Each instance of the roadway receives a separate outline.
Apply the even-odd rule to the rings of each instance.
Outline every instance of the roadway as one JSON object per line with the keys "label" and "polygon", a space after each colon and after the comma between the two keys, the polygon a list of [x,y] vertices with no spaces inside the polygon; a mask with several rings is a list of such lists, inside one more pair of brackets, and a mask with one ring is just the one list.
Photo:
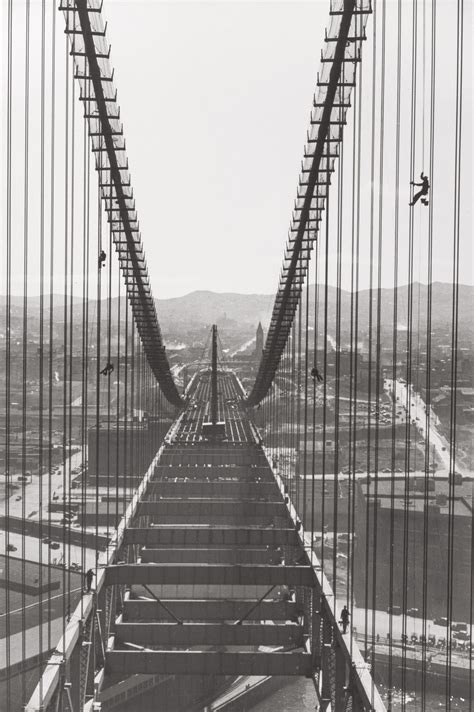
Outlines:
{"label": "roadway", "polygon": [[250,339],[244,343],[235,350],[230,353],[229,356],[231,358],[237,355],[237,354],[245,352],[252,344],[256,343],[256,338],[255,336]]}
{"label": "roadway", "polygon": [[[58,541],[59,549],[51,549],[49,544],[45,544],[39,539],[33,536],[24,536],[20,533],[10,532],[8,534],[8,542],[10,546],[14,546],[15,550],[10,552],[11,558],[16,558],[23,559],[45,565],[64,565],[67,569],[72,564],[81,565],[84,571],[95,566],[96,551],[91,548],[82,547],[78,545],[64,543]],[[6,546],[7,534],[4,530],[0,530],[0,551],[6,551]],[[53,535],[52,540],[57,541]]]}
{"label": "roadway", "polygon": [[[79,451],[71,455],[57,471],[47,472],[41,476],[32,475],[29,482],[15,482],[15,484],[21,485],[21,489],[15,490],[9,498],[8,507],[9,515],[36,521],[48,519],[55,519],[54,515],[49,513],[48,507],[50,501],[56,494],[60,502],[65,495],[66,499],[70,493],[69,486],[69,473],[78,468],[83,462],[82,448]],[[66,470],[66,476],[63,475]]]}
{"label": "roadway", "polygon": [[[222,370],[218,371],[218,421],[225,421],[226,427],[226,437],[228,442],[246,442],[253,437],[248,422],[242,400],[242,394],[239,382],[233,373]],[[189,401],[188,406],[182,417],[175,437],[177,442],[189,443],[201,441],[203,423],[210,420],[210,373],[204,371],[191,385],[188,395]]]}
{"label": "roadway", "polygon": [[[429,419],[428,433],[426,427],[426,405],[419,393],[415,392],[411,384],[407,384],[399,380],[385,379],[384,386],[387,393],[392,397],[394,393],[396,399],[404,409],[407,415],[411,420],[424,440],[429,439],[430,446],[433,447],[438,457],[442,464],[444,471],[437,470],[435,475],[445,477],[450,469],[450,448],[448,440],[438,432],[433,414]],[[461,474],[469,476],[471,475],[460,465],[456,463],[456,470]]]}

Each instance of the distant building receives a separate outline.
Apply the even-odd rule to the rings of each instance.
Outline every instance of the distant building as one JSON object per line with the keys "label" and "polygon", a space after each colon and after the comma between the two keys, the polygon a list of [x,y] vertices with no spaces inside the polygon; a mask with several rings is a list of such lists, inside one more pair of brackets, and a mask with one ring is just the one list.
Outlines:
{"label": "distant building", "polygon": [[140,421],[100,422],[98,431],[96,427],[88,429],[88,483],[92,485],[109,486],[114,483],[124,486],[135,486],[139,483],[160,446],[171,423],[170,419],[151,418]]}
{"label": "distant building", "polygon": [[395,606],[422,609],[425,601],[428,619],[446,615],[446,597],[450,564],[456,576],[452,592],[452,620],[469,621],[471,606],[472,544],[471,539],[472,517],[473,481],[459,476],[454,489],[454,501],[449,508],[450,487],[446,479],[429,479],[427,484],[428,496],[425,504],[425,478],[412,478],[408,492],[404,479],[373,482],[369,485],[361,481],[357,482],[355,489],[355,534],[354,589],[357,605],[384,611],[391,603]]}
{"label": "distant building", "polygon": [[260,322],[259,323],[256,332],[256,342],[255,355],[258,360],[262,357],[264,344],[264,334],[262,326]]}

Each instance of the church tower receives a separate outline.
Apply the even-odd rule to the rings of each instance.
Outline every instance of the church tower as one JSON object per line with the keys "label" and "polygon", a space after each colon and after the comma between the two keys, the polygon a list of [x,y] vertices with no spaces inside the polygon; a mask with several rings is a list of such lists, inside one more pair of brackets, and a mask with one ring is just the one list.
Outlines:
{"label": "church tower", "polygon": [[261,358],[263,352],[264,340],[264,335],[262,326],[260,322],[259,323],[256,332],[256,342],[255,355],[257,359]]}

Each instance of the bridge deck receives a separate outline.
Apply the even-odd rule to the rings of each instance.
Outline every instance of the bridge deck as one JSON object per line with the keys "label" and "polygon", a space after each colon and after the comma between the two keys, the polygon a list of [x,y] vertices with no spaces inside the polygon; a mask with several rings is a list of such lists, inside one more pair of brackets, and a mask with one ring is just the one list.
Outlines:
{"label": "bridge deck", "polygon": [[226,440],[220,443],[202,440],[202,425],[206,418],[209,395],[209,374],[204,374],[195,384],[173,439],[165,448],[146,492],[137,505],[133,526],[125,530],[126,562],[107,567],[105,585],[127,587],[123,609],[116,622],[106,655],[107,670],[114,673],[222,674],[311,675],[313,664],[307,643],[308,628],[290,590],[314,585],[312,568],[293,563],[304,553],[286,504],[261,447],[256,440],[242,404],[238,380],[231,374],[220,374],[219,416],[226,422]]}

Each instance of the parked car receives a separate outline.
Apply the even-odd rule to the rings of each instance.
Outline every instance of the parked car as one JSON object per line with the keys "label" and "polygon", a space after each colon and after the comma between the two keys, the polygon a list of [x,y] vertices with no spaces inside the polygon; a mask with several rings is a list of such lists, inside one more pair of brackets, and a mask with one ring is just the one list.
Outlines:
{"label": "parked car", "polygon": [[388,606],[387,609],[387,613],[394,615],[401,615],[402,611],[401,606],[395,605],[391,606]]}
{"label": "parked car", "polygon": [[448,619],[445,617],[434,618],[433,623],[436,625],[448,627]]}
{"label": "parked car", "polygon": [[50,546],[51,549],[55,549],[55,550],[60,548],[60,544],[56,542],[52,541],[49,546]]}
{"label": "parked car", "polygon": [[469,641],[470,639],[470,634],[464,631],[455,631],[453,634],[453,638],[454,638],[460,641]]}
{"label": "parked car", "polygon": [[407,611],[407,615],[414,617],[419,617],[420,613],[419,609],[415,607],[411,608],[410,607]]}
{"label": "parked car", "polygon": [[454,622],[451,627],[453,631],[461,631],[466,632],[468,631],[468,627],[467,623],[463,622]]}
{"label": "parked car", "polygon": [[9,551],[16,551],[17,549],[17,547],[12,544],[8,544],[6,548],[8,552]]}
{"label": "parked car", "polygon": [[48,544],[48,546],[51,542],[51,539],[47,537],[44,537],[42,540],[42,541],[44,544]]}

